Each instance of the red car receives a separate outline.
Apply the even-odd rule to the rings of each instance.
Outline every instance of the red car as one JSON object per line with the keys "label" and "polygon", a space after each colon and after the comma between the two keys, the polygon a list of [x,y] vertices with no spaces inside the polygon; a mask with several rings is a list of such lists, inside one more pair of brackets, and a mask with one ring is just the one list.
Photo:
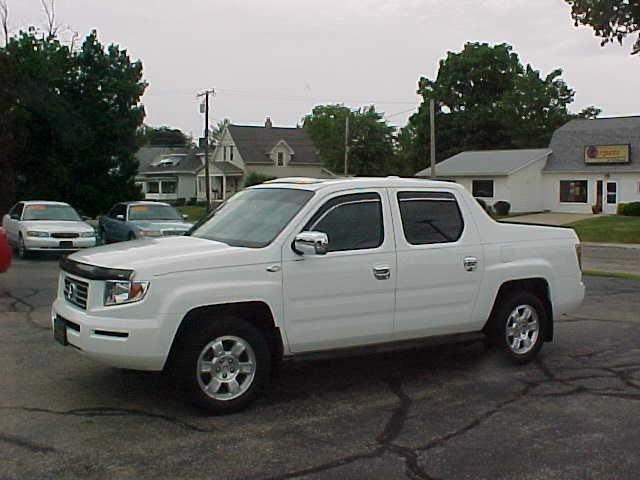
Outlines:
{"label": "red car", "polygon": [[6,233],[4,228],[0,227],[0,273],[6,271],[9,267],[11,263],[11,248],[8,243]]}

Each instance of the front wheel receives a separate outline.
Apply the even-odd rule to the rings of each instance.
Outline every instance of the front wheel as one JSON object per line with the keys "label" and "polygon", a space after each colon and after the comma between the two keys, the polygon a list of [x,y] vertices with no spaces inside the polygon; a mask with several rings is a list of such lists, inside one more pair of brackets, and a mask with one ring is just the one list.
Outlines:
{"label": "front wheel", "polygon": [[544,331],[547,320],[546,310],[542,302],[536,295],[524,291],[512,294],[502,303],[495,315],[492,336],[495,343],[501,346],[511,360],[520,364],[528,363],[535,358],[542,347],[544,340]]}
{"label": "front wheel", "polygon": [[268,379],[271,366],[269,349],[262,333],[252,325],[240,318],[226,316],[205,325],[197,325],[197,331],[187,333],[177,353],[176,364],[176,372],[190,399],[195,404],[216,414],[225,414],[238,411],[248,406],[255,398]]}
{"label": "front wheel", "polygon": [[29,250],[26,248],[24,240],[22,235],[19,236],[18,245],[18,255],[20,259],[27,259],[29,256]]}

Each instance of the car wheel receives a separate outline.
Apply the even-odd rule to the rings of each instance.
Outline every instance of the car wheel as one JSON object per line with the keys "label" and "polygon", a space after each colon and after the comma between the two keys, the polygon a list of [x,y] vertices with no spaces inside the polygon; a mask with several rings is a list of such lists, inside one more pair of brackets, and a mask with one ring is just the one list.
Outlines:
{"label": "car wheel", "polygon": [[510,295],[499,307],[494,318],[494,326],[492,336],[495,344],[501,346],[511,360],[519,364],[528,363],[536,357],[544,342],[544,331],[547,320],[546,310],[541,300],[535,295],[524,290]]}
{"label": "car wheel", "polygon": [[130,232],[128,236],[128,240],[135,240],[136,238],[136,236],[134,232]]}
{"label": "car wheel", "polygon": [[25,245],[24,240],[22,235],[20,233],[18,241],[18,254],[19,258],[23,259],[27,259],[29,256],[29,252]]}
{"label": "car wheel", "polygon": [[271,368],[271,357],[267,343],[261,332],[249,323],[237,317],[226,316],[205,325],[198,325],[197,331],[187,333],[176,355],[175,371],[190,400],[197,405],[215,414],[228,414],[246,408],[255,398],[268,379]]}

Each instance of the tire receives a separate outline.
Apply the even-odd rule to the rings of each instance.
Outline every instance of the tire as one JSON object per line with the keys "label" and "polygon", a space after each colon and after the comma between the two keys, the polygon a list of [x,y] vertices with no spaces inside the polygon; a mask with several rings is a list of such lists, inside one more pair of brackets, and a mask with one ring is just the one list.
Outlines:
{"label": "tire", "polygon": [[268,380],[271,368],[271,357],[267,342],[261,332],[243,319],[231,316],[224,316],[205,324],[197,323],[197,330],[186,333],[178,347],[173,370],[190,401],[214,414],[227,414],[239,411],[245,408],[251,403]]}
{"label": "tire", "polygon": [[128,235],[128,239],[129,241],[137,239],[136,238],[136,236],[134,232],[130,232]]}
{"label": "tire", "polygon": [[18,255],[20,259],[28,259],[30,255],[29,250],[26,248],[23,237],[21,234],[19,236],[17,249]]}
{"label": "tire", "polygon": [[533,360],[541,349],[544,342],[545,330],[548,321],[546,309],[538,296],[526,291],[517,291],[508,294],[504,297],[493,318],[490,335],[494,344],[499,346],[503,349],[510,360],[517,364],[525,364]]}

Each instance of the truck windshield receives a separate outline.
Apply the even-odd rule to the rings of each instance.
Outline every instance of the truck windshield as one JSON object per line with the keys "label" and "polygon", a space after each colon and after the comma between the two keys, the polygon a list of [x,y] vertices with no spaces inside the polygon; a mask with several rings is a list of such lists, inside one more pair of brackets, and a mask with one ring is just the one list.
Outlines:
{"label": "truck windshield", "polygon": [[299,189],[272,188],[264,189],[252,189],[239,192],[222,205],[205,221],[189,234],[194,237],[204,238],[225,243],[229,245],[254,248],[260,248],[270,244],[313,195],[313,192]]}

